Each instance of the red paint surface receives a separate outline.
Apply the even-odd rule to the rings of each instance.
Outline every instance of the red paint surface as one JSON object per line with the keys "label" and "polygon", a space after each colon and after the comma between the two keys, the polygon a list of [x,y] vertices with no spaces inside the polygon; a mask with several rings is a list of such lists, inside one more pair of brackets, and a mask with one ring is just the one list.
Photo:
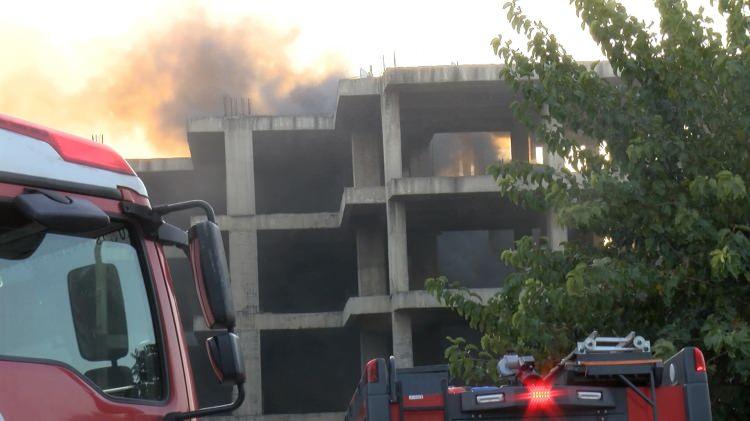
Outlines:
{"label": "red paint surface", "polygon": [[4,361],[0,360],[0,411],[6,421],[27,420],[69,420],[73,421],[96,420],[154,420],[177,408],[174,398],[164,406],[139,405],[114,402],[102,396],[72,372],[64,368],[51,365]]}
{"label": "red paint surface", "polygon": [[[399,421],[441,421],[445,420],[444,409],[445,402],[443,394],[426,394],[420,399],[409,399],[408,395],[402,397],[403,403],[403,418]],[[442,409],[434,409],[436,408],[444,408]],[[394,418],[397,420],[400,418]]]}
{"label": "red paint surface", "polygon": [[[686,421],[684,393],[682,386],[665,386],[656,389],[658,418],[661,420],[678,421]],[[647,403],[631,389],[628,389],[627,394],[628,421],[653,421],[652,410],[649,404]],[[648,388],[640,388],[641,392],[650,397],[650,392]]]}
{"label": "red paint surface", "polygon": [[404,417],[402,421],[444,421],[445,415],[443,410],[432,410],[428,411],[424,411],[404,412]]}
{"label": "red paint surface", "polygon": [[192,239],[189,244],[190,261],[192,268],[192,272],[194,275],[194,282],[197,293],[198,291],[199,304],[207,326],[211,327],[215,322],[214,314],[207,296],[202,270],[200,256],[200,242],[197,237]]}
{"label": "red paint surface", "polygon": [[[179,358],[182,369],[182,377],[185,383],[185,389],[190,410],[199,409],[193,376],[186,344],[181,326],[182,324],[173,290],[173,282],[168,264],[161,245],[153,242],[146,242],[147,246],[146,249],[150,262],[157,262],[160,264],[151,263],[152,275],[156,283],[159,278],[164,287],[164,292],[157,292],[158,296],[168,302],[171,309],[169,317],[172,321],[173,331],[175,334],[174,342],[177,346],[178,350],[170,358]],[[167,317],[163,317],[163,322],[166,327]],[[163,315],[166,310],[162,310]]]}
{"label": "red paint surface", "polygon": [[125,201],[141,205],[150,207],[150,203],[148,197],[144,196],[133,190],[129,188],[120,186],[118,189],[122,196],[123,201]]}

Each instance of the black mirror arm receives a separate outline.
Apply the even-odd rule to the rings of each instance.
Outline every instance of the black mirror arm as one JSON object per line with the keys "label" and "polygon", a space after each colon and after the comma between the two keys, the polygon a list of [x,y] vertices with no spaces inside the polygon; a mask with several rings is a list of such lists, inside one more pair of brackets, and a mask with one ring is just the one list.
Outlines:
{"label": "black mirror arm", "polygon": [[237,383],[237,389],[238,393],[236,398],[233,402],[229,404],[210,407],[187,412],[175,412],[167,414],[164,418],[164,421],[171,421],[184,420],[192,418],[211,416],[225,413],[233,411],[240,407],[245,398],[244,383]]}
{"label": "black mirror arm", "polygon": [[175,212],[195,208],[200,208],[205,212],[207,219],[211,222],[216,223],[216,219],[214,210],[208,202],[201,200],[190,200],[188,201],[165,205],[156,206],[151,210],[160,215],[164,215]]}
{"label": "black mirror arm", "polygon": [[201,200],[192,200],[166,205],[156,206],[152,208],[134,203],[122,202],[121,207],[124,213],[132,215],[137,217],[146,223],[148,230],[152,236],[165,244],[174,245],[185,251],[187,250],[188,242],[187,234],[182,230],[164,222],[163,216],[171,213],[189,209],[198,208],[202,209],[205,213],[208,220],[214,223],[216,222],[215,212],[208,202]]}

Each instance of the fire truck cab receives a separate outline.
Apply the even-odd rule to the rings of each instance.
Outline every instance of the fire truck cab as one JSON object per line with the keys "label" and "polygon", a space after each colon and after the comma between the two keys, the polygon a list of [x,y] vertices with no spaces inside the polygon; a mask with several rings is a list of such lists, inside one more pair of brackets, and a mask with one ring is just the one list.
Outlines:
{"label": "fire truck cab", "polygon": [[[220,234],[211,206],[199,200],[152,208],[144,185],[125,160],[108,146],[0,114],[0,420],[127,420],[188,419],[233,411],[244,401],[244,370],[237,335],[226,260]],[[190,257],[195,285],[207,326],[218,332],[204,344],[218,381],[238,386],[233,402],[210,408],[198,408],[195,386],[163,246],[177,246]],[[165,214],[192,208],[202,209],[207,218],[186,231],[163,221]]]}
{"label": "fire truck cab", "polygon": [[346,421],[431,421],[490,420],[663,421],[708,421],[712,420],[704,356],[698,348],[685,348],[664,362],[652,356],[649,342],[633,333],[625,337],[600,337],[595,331],[543,378],[534,371],[533,357],[508,354],[498,364],[498,373],[508,383],[501,386],[451,386],[447,365],[397,369],[393,358],[372,360],[367,363],[359,384],[351,400],[345,417]]}

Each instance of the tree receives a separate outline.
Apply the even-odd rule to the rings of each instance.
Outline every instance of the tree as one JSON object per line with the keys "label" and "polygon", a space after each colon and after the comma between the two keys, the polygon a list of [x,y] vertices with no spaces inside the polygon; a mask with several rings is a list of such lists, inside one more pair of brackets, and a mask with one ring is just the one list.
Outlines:
{"label": "tree", "polygon": [[702,9],[695,13],[681,0],[655,0],[661,18],[659,32],[629,14],[614,0],[572,0],[578,16],[608,60],[618,81],[601,79],[596,64],[577,63],[541,22],[531,21],[514,0],[504,4],[511,27],[529,39],[524,50],[496,37],[491,44],[504,63],[501,75],[520,95],[511,108],[516,116],[557,156],[566,157],[571,165],[563,168],[517,161],[496,164],[491,170],[503,195],[524,208],[553,213],[563,226],[580,234],[557,250],[525,236],[511,249],[502,252],[501,259],[516,270],[505,279],[500,292],[485,302],[444,278],[429,279],[426,288],[483,334],[480,344],[468,344],[458,337],[445,352],[454,374],[473,382],[496,381],[493,368],[498,357],[509,349],[532,354],[548,366],[557,361],[594,328],[601,333],[623,335],[632,330],[656,340],[655,353],[665,358],[688,344],[702,347],[707,359],[714,410],[718,418],[750,419],[750,204],[746,183],[750,180],[750,4],[736,0],[722,0],[715,3],[727,23],[726,34],[717,33]]}

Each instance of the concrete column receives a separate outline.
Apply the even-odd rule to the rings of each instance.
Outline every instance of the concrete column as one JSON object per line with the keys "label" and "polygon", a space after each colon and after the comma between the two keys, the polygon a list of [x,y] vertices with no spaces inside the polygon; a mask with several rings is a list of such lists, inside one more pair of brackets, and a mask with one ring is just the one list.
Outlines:
{"label": "concrete column", "polygon": [[357,229],[356,236],[359,296],[386,295],[388,287],[386,270],[385,245],[385,233],[381,224],[369,224],[367,226]]}
{"label": "concrete column", "polygon": [[[255,327],[255,314],[259,311],[257,231],[230,230],[228,234],[229,238],[230,274],[232,281],[232,291],[237,317],[237,328],[241,343],[247,377],[245,401],[235,414],[239,415],[258,416],[263,413],[261,372],[260,333]],[[254,215],[256,211],[255,195],[253,143],[251,121],[245,118],[225,118],[225,146],[227,197],[227,215],[232,216]]]}
{"label": "concrete column", "polygon": [[388,358],[391,354],[387,341],[387,334],[374,332],[362,331],[360,334],[360,367],[364,367],[369,360],[376,358]]}
{"label": "concrete column", "polygon": [[355,131],[351,133],[352,155],[352,159],[354,187],[364,187],[379,186],[383,184],[383,149],[380,134],[374,131]]}
{"label": "concrete column", "polygon": [[391,89],[386,89],[381,96],[381,112],[383,139],[384,172],[386,185],[391,180],[395,178],[401,178],[403,170],[402,161],[402,139],[400,115],[399,93]]}
{"label": "concrete column", "polygon": [[[560,225],[556,216],[553,211],[548,211],[546,216],[547,224],[547,236],[550,246],[554,250],[560,250],[562,247],[562,243],[567,242],[568,238],[568,229]],[[565,160],[561,156],[548,152],[545,157],[545,164],[557,169],[563,168],[565,164]]]}
{"label": "concrete column", "polygon": [[562,249],[562,243],[567,242],[568,240],[568,233],[567,228],[560,225],[554,212],[548,210],[547,215],[547,236],[550,246],[554,250],[558,250]]}
{"label": "concrete column", "polygon": [[237,331],[240,339],[240,344],[244,358],[246,376],[245,391],[246,395],[245,400],[241,406],[233,415],[236,416],[258,416],[263,413],[262,402],[263,404],[262,393],[261,360],[260,337],[260,331],[256,330],[245,330],[241,329]]}
{"label": "concrete column", "polygon": [[[225,123],[225,142],[228,216],[254,215],[256,210],[255,203],[254,162],[251,123],[249,119],[243,118],[226,118]],[[228,233],[229,237],[230,271],[235,307],[238,313],[238,326],[251,327],[251,314],[256,313],[259,305],[258,292],[257,237],[256,231],[242,231],[232,230]]]}
{"label": "concrete column", "polygon": [[233,230],[228,232],[229,238],[229,247],[231,252],[229,262],[234,304],[238,318],[237,322],[239,327],[253,328],[251,316],[259,311],[258,247],[256,231],[241,231]]}
{"label": "concrete column", "polygon": [[514,120],[511,129],[511,148],[512,160],[517,161],[523,161],[528,162],[532,151],[530,151],[529,133],[527,128],[521,123]]}
{"label": "concrete column", "polygon": [[409,291],[409,286],[408,251],[407,247],[406,212],[405,204],[397,201],[389,201],[387,204],[387,234],[388,256],[389,282],[391,294]]}
{"label": "concrete column", "polygon": [[227,203],[228,215],[250,215],[255,214],[255,197],[253,143],[250,119],[242,118],[226,118],[225,123],[225,145],[227,192]]}
{"label": "concrete column", "polygon": [[[406,210],[404,204],[387,199],[387,236],[390,294],[408,291],[408,265],[406,235]],[[394,179],[401,178],[403,174],[401,129],[400,116],[399,93],[391,89],[385,89],[381,96],[381,112],[383,136],[384,173],[386,188],[386,196],[389,197],[389,182]]]}
{"label": "concrete column", "polygon": [[391,313],[393,346],[393,354],[396,360],[396,364],[398,368],[406,368],[413,367],[413,346],[412,335],[411,316],[400,311],[395,311]]}

